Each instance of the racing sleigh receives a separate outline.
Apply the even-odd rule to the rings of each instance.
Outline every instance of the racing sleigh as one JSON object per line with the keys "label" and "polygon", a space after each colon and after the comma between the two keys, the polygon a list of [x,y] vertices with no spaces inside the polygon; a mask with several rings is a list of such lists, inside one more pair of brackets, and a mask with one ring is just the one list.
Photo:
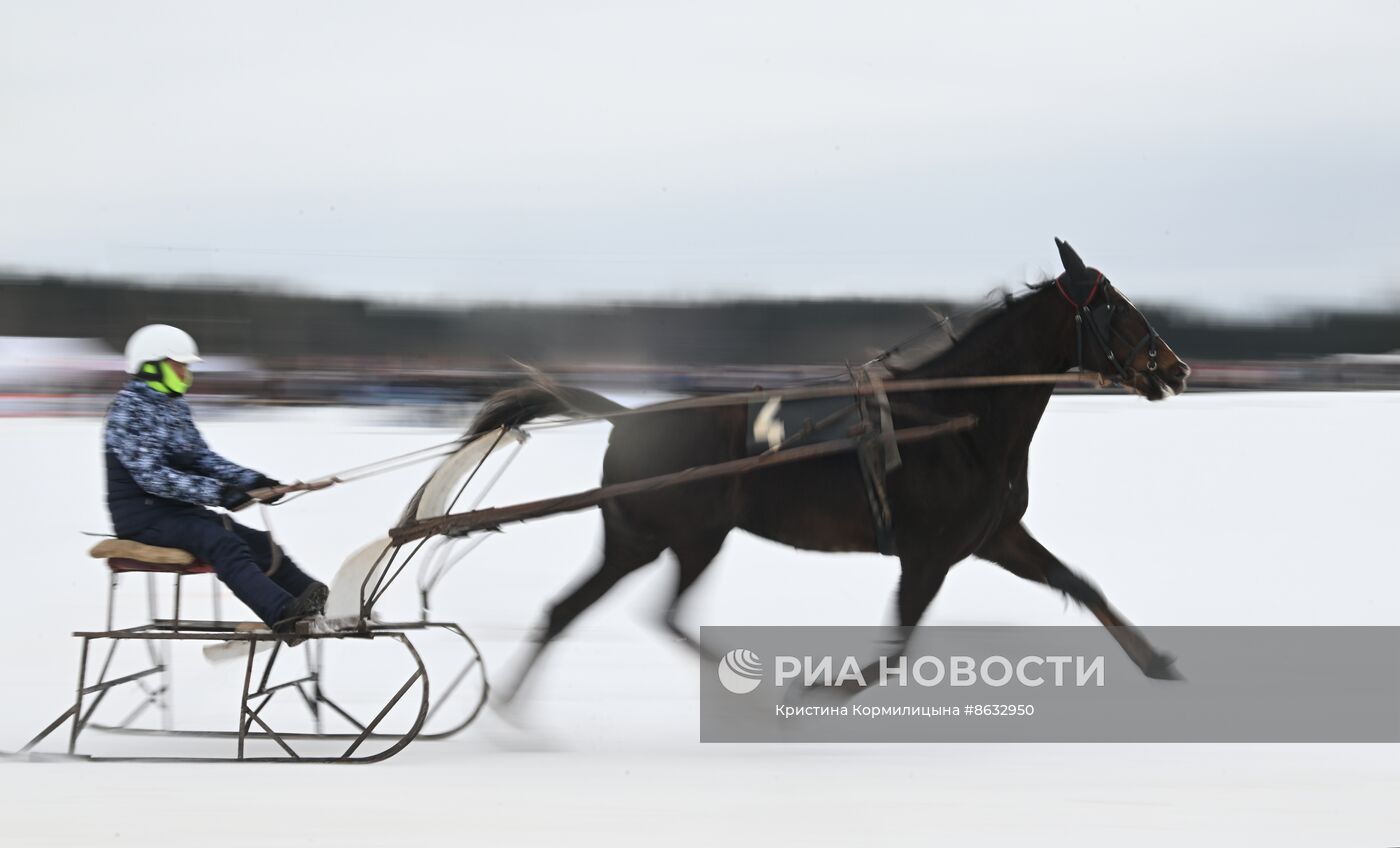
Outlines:
{"label": "racing sleigh", "polygon": [[[109,538],[92,547],[91,556],[105,561],[109,574],[105,629],[74,632],[81,645],[73,703],[17,753],[35,758],[68,757],[90,760],[210,762],[375,762],[393,756],[416,739],[443,739],[458,733],[477,717],[490,691],[481,651],[458,623],[433,620],[430,613],[431,593],[453,566],[484,536],[450,551],[445,538],[417,544],[408,556],[385,535],[351,553],[333,579],[324,617],[292,634],[275,634],[260,623],[228,620],[221,615],[219,586],[212,587],[212,619],[188,618],[184,595],[189,579],[213,579],[213,567],[184,551]],[[443,460],[415,494],[399,523],[440,516],[462,497],[492,450],[523,439],[519,432],[451,442],[325,478],[252,493],[257,499],[311,491],[439,456]],[[242,671],[235,722],[222,727],[187,727],[175,722],[173,646],[199,642],[210,665],[183,672],[181,677],[207,675],[215,667],[238,664]],[[418,555],[417,620],[384,622],[373,611],[388,589],[399,579],[413,555]],[[127,574],[146,575],[147,617],[134,626],[115,627],[119,581]],[[92,731],[146,739],[137,746],[129,743],[112,756],[81,753],[80,745]],[[184,754],[187,744],[168,756],[149,753],[163,739],[223,740],[221,752],[198,756]],[[334,652],[357,654],[352,673],[327,678],[328,656]],[[173,581],[173,610],[162,617],[155,584],[164,577]],[[67,736],[65,753],[41,752],[39,745],[53,735]],[[415,644],[430,638],[451,648],[431,653]],[[334,684],[355,690],[355,706],[339,696]],[[365,690],[373,677],[392,681],[384,691]],[[439,653],[446,654],[447,668],[436,668]],[[485,497],[489,483],[475,497]]]}

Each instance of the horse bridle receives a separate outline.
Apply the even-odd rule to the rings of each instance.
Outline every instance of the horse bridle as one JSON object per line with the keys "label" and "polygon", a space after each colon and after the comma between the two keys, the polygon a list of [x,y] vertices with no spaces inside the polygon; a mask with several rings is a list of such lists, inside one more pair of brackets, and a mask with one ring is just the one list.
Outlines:
{"label": "horse bridle", "polygon": [[[1084,338],[1086,324],[1090,336],[1106,359],[1116,370],[1120,383],[1130,381],[1132,374],[1131,364],[1143,349],[1147,349],[1148,362],[1146,370],[1152,372],[1158,371],[1158,333],[1143,317],[1146,330],[1142,338],[1134,344],[1114,327],[1114,307],[1107,296],[1112,285],[1096,270],[1096,279],[1087,296],[1082,302],[1076,302],[1064,288],[1062,275],[1056,279],[1056,285],[1061,294],[1075,309],[1077,366],[1080,372],[1084,371]],[[1125,362],[1121,362],[1114,354],[1111,344],[1114,337],[1130,348]],[[1102,289],[1104,295],[1095,306],[1096,296]]]}

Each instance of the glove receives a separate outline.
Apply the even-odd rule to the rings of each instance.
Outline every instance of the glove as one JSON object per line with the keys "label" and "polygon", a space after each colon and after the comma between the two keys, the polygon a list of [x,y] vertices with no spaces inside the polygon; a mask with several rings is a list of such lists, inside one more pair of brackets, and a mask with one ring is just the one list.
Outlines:
{"label": "glove", "polygon": [[[279,487],[285,484],[262,473],[258,473],[257,477],[250,488],[256,489]],[[275,503],[283,497],[282,493],[275,496],[263,502],[268,503]]]}
{"label": "glove", "polygon": [[252,498],[246,492],[239,488],[225,483],[220,490],[219,505],[230,512],[240,510],[252,502]]}

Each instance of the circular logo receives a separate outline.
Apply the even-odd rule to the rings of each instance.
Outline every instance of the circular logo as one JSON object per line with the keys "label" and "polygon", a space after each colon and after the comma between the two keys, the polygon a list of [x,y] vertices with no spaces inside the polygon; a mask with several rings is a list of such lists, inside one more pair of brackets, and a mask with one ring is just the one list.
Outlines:
{"label": "circular logo", "polygon": [[744,649],[734,649],[720,659],[718,666],[718,675],[721,683],[729,691],[735,694],[746,694],[755,690],[761,684],[762,661],[754,652]]}

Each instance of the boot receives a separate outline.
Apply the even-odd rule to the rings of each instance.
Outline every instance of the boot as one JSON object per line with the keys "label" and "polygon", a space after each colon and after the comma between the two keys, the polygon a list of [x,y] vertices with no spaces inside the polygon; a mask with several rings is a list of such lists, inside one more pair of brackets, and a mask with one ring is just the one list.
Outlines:
{"label": "boot", "polygon": [[299,644],[305,640],[295,636],[298,622],[311,620],[323,613],[329,592],[328,586],[319,582],[314,582],[296,597],[287,603],[282,612],[281,617],[273,626],[273,632],[291,637],[285,640],[290,647]]}

